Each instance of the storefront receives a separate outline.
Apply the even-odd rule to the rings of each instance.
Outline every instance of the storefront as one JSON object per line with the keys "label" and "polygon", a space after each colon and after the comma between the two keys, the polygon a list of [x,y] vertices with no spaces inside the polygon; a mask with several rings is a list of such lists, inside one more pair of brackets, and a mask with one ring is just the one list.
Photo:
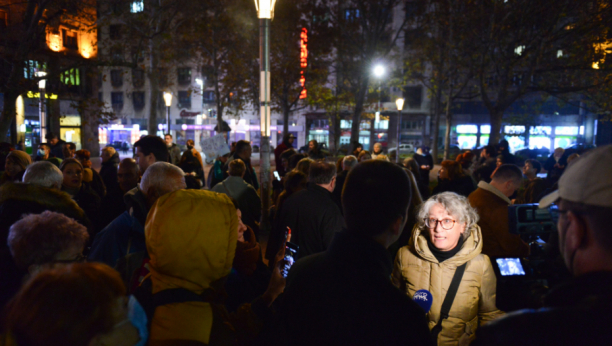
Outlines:
{"label": "storefront", "polygon": [[131,150],[132,146],[141,137],[140,125],[136,124],[132,125],[113,124],[107,126],[99,127],[99,137],[100,147],[111,146],[126,153]]}

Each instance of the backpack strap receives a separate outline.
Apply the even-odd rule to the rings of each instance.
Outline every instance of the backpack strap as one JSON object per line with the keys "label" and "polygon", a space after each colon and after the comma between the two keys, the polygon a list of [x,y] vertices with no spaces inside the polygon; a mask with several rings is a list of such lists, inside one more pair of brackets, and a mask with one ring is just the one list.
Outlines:
{"label": "backpack strap", "polygon": [[432,328],[431,332],[431,336],[435,344],[437,345],[438,336],[442,329],[442,324],[443,320],[449,318],[449,312],[451,308],[463,276],[467,263],[467,262],[456,268],[455,272],[448,290],[441,307],[440,317],[437,324]]}

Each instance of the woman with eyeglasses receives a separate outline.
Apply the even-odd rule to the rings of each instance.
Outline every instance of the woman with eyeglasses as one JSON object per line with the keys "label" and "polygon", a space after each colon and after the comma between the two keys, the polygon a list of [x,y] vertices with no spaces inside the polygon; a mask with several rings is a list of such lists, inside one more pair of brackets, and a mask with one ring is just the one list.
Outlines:
{"label": "woman with eyeglasses", "polygon": [[13,263],[4,263],[3,270],[0,274],[0,281],[4,284],[0,296],[0,308],[2,308],[19,289],[25,278],[36,274],[46,266],[54,264],[65,264],[75,262],[82,262],[85,258],[82,254],[89,237],[86,227],[61,213],[45,211],[40,214],[31,214],[24,217],[12,225],[9,232],[7,242],[12,258],[4,259]]}
{"label": "woman with eyeglasses", "polygon": [[[428,296],[422,290],[428,291],[433,299],[430,299],[431,308],[427,312],[430,329],[437,345],[467,345],[475,339],[475,331],[479,326],[504,314],[496,306],[495,300],[496,288],[496,278],[489,258],[481,252],[483,243],[481,231],[477,223],[478,215],[475,209],[471,207],[466,198],[452,192],[444,192],[430,198],[419,208],[418,221],[408,245],[401,248],[396,257],[392,279],[394,284],[416,301],[420,298]],[[443,307],[447,293],[452,290],[451,283],[456,275],[458,284],[454,299],[449,295],[450,308],[447,316],[442,317]]]}

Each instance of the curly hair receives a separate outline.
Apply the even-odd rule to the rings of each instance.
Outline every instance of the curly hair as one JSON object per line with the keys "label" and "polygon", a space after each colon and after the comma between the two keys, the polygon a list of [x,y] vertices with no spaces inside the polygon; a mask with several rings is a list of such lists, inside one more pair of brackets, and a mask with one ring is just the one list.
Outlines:
{"label": "curly hair", "polygon": [[459,223],[465,223],[465,236],[468,236],[471,229],[479,220],[479,216],[475,208],[471,206],[466,197],[460,195],[453,192],[444,192],[431,197],[420,206],[418,213],[418,218],[419,228],[423,230],[427,228],[424,220],[428,218],[430,209],[437,204],[441,204],[448,213],[449,214],[458,219]]}
{"label": "curly hair", "polygon": [[17,265],[21,268],[25,270],[31,265],[38,265],[53,262],[56,255],[64,251],[78,246],[84,247],[89,237],[86,227],[80,224],[76,221],[62,214],[45,210],[42,214],[31,214],[24,217],[15,223],[10,227],[8,238],[8,244],[12,255]]}

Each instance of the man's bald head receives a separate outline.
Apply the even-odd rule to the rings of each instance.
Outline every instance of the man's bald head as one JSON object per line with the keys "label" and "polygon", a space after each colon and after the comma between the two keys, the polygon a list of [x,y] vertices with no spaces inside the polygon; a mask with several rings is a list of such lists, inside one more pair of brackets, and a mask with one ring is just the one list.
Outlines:
{"label": "man's bald head", "polygon": [[158,198],[166,194],[182,189],[186,189],[185,175],[183,170],[176,166],[166,162],[156,162],[147,168],[142,177],[140,187],[147,200],[150,208]]}
{"label": "man's bald head", "polygon": [[137,186],[138,180],[140,176],[139,173],[139,167],[135,160],[130,158],[126,158],[121,161],[118,170],[117,176],[119,185],[121,189],[124,193],[132,189]]}

